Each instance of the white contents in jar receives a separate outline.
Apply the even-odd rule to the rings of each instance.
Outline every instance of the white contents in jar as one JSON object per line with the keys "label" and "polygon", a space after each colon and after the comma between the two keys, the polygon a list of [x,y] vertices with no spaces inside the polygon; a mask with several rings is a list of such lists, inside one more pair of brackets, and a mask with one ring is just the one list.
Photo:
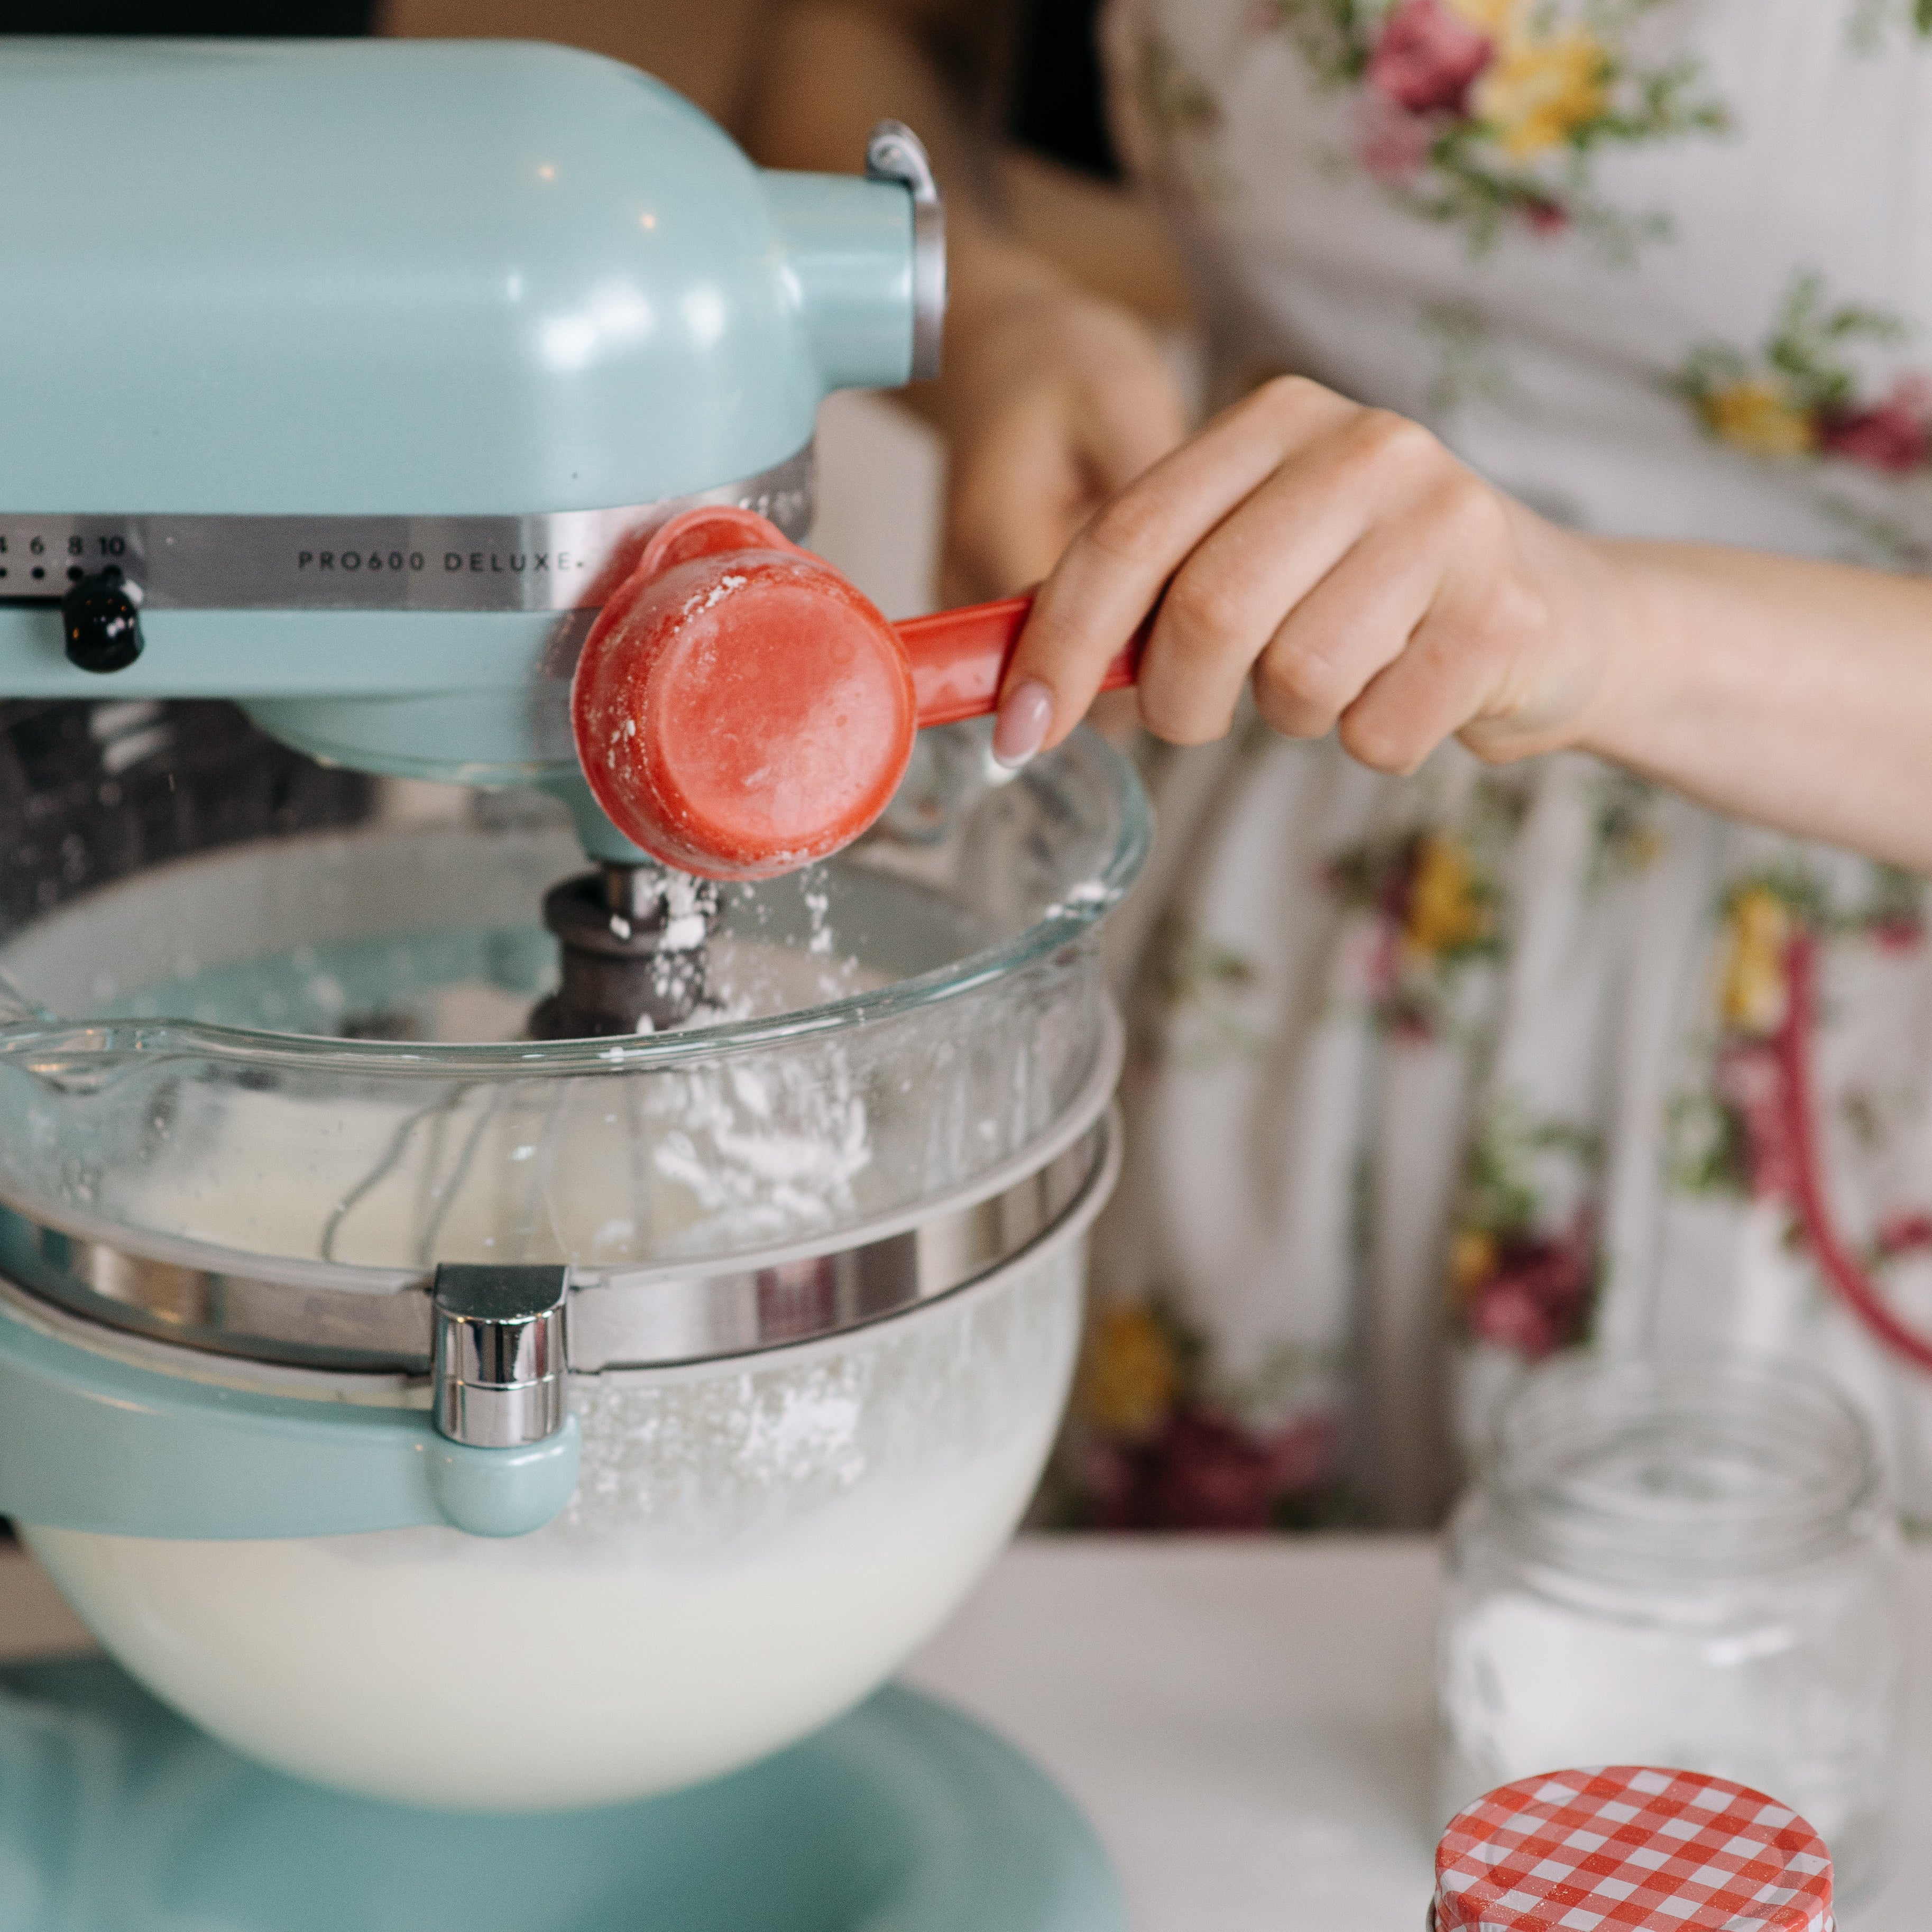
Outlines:
{"label": "white contents in jar", "polygon": [[1866,1577],[1826,1574],[1802,1584],[1786,1578],[1778,1601],[1748,1601],[1749,1592],[1712,1592],[1692,1606],[1568,1600],[1526,1587],[1499,1591],[1465,1606],[1445,1624],[1440,1671],[1445,1726],[1456,1747],[1442,1802],[1464,1802],[1492,1786],[1563,1764],[1648,1762],[1685,1766],[1774,1792],[1810,1818],[1834,1846],[1871,1828],[1885,1812],[1896,1641],[1889,1604]]}

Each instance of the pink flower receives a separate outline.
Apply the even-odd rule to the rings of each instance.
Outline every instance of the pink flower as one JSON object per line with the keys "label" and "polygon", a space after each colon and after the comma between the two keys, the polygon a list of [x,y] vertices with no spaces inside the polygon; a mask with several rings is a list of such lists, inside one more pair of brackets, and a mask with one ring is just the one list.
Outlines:
{"label": "pink flower", "polygon": [[1400,980],[1400,929],[1399,925],[1384,920],[1378,922],[1375,932],[1375,945],[1370,959],[1368,982],[1374,999],[1378,1003],[1390,1000],[1395,993]]}
{"label": "pink flower", "polygon": [[1263,1438],[1270,1462],[1271,1477],[1276,1494],[1307,1494],[1326,1487],[1336,1476],[1341,1444],[1336,1418],[1324,1411],[1309,1413]]}
{"label": "pink flower", "polygon": [[1545,236],[1556,236],[1566,230],[1570,219],[1568,209],[1556,201],[1532,198],[1520,203],[1519,212],[1526,224],[1534,232]]}
{"label": "pink flower", "polygon": [[1924,942],[1924,928],[1922,921],[1915,916],[1903,914],[1879,921],[1869,929],[1875,945],[1882,952],[1903,952],[1918,950]]}
{"label": "pink flower", "polygon": [[1230,1420],[1208,1411],[1178,1412],[1154,1450],[1142,1494],[1148,1528],[1253,1532],[1271,1526],[1272,1462],[1265,1448]]}
{"label": "pink flower", "polygon": [[1398,962],[1396,936],[1380,918],[1358,918],[1346,920],[1340,929],[1329,976],[1332,990],[1339,998],[1364,1004],[1382,1000],[1391,988]]}
{"label": "pink flower", "polygon": [[1743,1132],[1747,1180],[1754,1198],[1790,1196],[1796,1183],[1796,1156],[1790,1133],[1784,1070],[1772,1041],[1755,1040],[1732,1042],[1720,1050],[1714,1070],[1714,1085],[1718,1100],[1737,1115]]}
{"label": "pink flower", "polygon": [[1528,1361],[1539,1361],[1556,1351],[1561,1343],[1556,1324],[1525,1282],[1501,1279],[1479,1292],[1469,1309],[1469,1325],[1475,1339],[1516,1354]]}
{"label": "pink flower", "polygon": [[1364,169],[1372,178],[1386,184],[1400,185],[1419,172],[1428,161],[1438,117],[1411,113],[1379,92],[1370,90],[1360,95],[1357,105],[1356,141],[1358,157]]}
{"label": "pink flower", "polygon": [[1489,37],[1446,12],[1438,0],[1402,0],[1388,16],[1366,70],[1367,86],[1413,116],[1442,110],[1460,116],[1466,113],[1469,88],[1491,60],[1493,48]]}
{"label": "pink flower", "polygon": [[1888,474],[1904,474],[1924,464],[1932,451],[1932,387],[1922,378],[1906,377],[1898,382],[1886,399],[1875,406],[1824,412],[1817,423],[1818,446],[1827,453]]}
{"label": "pink flower", "polygon": [[1436,1036],[1435,1023],[1426,1008],[1414,998],[1399,997],[1386,1002],[1379,1016],[1390,1038],[1406,1046],[1421,1046],[1431,1043]]}
{"label": "pink flower", "polygon": [[1582,1340],[1588,1325],[1594,1282],[1592,1230],[1587,1219],[1581,1219],[1569,1231],[1558,1236],[1510,1235],[1499,1238],[1495,1269],[1472,1291],[1466,1316],[1472,1332],[1477,1338],[1534,1362]]}
{"label": "pink flower", "polygon": [[1277,1498],[1304,1495],[1328,1482],[1334,1472],[1337,1437],[1331,1418],[1307,1417],[1264,1436],[1249,1430],[1223,1414],[1204,1407],[1188,1406],[1174,1411],[1156,1439],[1142,1444],[1102,1444],[1088,1453],[1085,1472],[1094,1495],[1099,1527],[1116,1530],[1258,1532],[1274,1528]]}

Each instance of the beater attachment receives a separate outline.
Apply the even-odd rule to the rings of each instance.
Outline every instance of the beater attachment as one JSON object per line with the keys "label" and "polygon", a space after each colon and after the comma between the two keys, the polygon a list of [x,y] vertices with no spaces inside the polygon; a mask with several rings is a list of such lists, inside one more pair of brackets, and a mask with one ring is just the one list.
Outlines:
{"label": "beater attachment", "polygon": [[562,978],[559,990],[538,1004],[530,1017],[531,1036],[542,1040],[647,1034],[676,1025],[689,1017],[705,997],[710,934],[718,908],[718,886],[656,863],[606,863],[598,872],[572,876],[550,890],[544,900],[544,921],[560,943]]}

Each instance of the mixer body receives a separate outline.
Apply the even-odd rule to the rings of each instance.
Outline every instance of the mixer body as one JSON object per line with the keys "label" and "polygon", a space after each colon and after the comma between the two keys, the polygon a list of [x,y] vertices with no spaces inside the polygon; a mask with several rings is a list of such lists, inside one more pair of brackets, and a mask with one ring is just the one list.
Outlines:
{"label": "mixer body", "polygon": [[1075,1359],[1084,1233],[1113,1183],[1120,1030],[1100,980],[1096,926],[1138,868],[1149,826],[1132,770],[1084,733],[1016,776],[968,725],[922,743],[880,831],[808,872],[722,887],[656,870],[591,798],[570,727],[571,678],[601,608],[680,508],[731,504],[801,536],[811,517],[813,415],[829,391],[932,373],[944,291],[937,197],[916,140],[884,123],[860,178],[764,174],[668,89],[609,61],[530,45],[0,41],[0,176],[10,184],[0,348],[10,389],[0,452],[0,695],[28,699],[231,698],[288,745],[362,771],[547,793],[467,824],[272,836],[128,876],[0,934],[0,1505],[117,1658],[216,1734],[296,1773],[389,1799],[490,1809],[603,1803],[712,1776],[796,1737],[865,1694],[949,1611],[1012,1526],[1041,1468]]}

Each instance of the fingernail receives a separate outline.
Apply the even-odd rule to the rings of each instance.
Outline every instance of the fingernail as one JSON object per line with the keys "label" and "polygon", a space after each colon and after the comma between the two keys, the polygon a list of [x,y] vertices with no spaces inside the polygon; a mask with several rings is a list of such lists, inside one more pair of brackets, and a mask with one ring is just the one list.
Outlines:
{"label": "fingernail", "polygon": [[1012,688],[1002,701],[997,717],[992,743],[992,754],[998,764],[1010,770],[1019,768],[1039,752],[1052,724],[1054,699],[1051,688],[1038,680],[1026,679]]}

